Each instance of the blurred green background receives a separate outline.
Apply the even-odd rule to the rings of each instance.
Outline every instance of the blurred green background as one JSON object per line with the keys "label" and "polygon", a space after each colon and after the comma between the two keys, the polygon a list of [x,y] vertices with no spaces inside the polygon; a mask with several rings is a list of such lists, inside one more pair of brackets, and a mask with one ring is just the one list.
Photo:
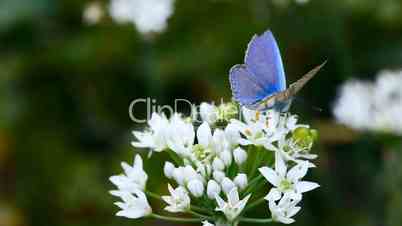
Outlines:
{"label": "blurred green background", "polygon": [[[402,2],[398,0],[313,0],[302,6],[290,1],[286,4],[275,4],[269,0],[206,0],[202,1],[178,0],[165,32],[147,38],[138,33],[132,24],[118,25],[106,16],[97,25],[89,26],[82,21],[83,10],[89,1],[75,0],[0,0],[0,226],[73,226],[174,225],[166,222],[133,220],[115,217],[116,208],[113,204],[113,198],[107,192],[113,188],[107,177],[121,172],[120,161],[132,162],[134,151],[130,145],[132,129],[140,129],[145,125],[133,124],[128,115],[128,106],[134,98],[153,97],[161,104],[172,104],[175,98],[186,98],[196,103],[231,98],[228,76],[230,66],[242,62],[247,43],[254,33],[260,33],[269,28],[274,32],[281,50],[288,81],[294,81],[314,66],[328,59],[328,64],[303,90],[300,95],[308,103],[295,103],[291,111],[300,115],[301,121],[319,129],[321,139],[314,149],[319,155],[316,169],[308,176],[322,187],[306,195],[301,213],[297,216],[295,226],[395,226],[402,225],[402,155],[381,138],[349,130],[334,123],[331,112],[337,89],[342,82],[352,77],[372,79],[379,70],[386,68],[392,69],[402,67]],[[161,161],[156,157],[144,164],[151,174],[150,185],[165,190],[166,184],[157,184]],[[268,207],[259,209],[260,214],[268,214]],[[323,108],[322,112],[312,110],[311,105]],[[161,208],[161,204],[153,203],[154,208]]]}

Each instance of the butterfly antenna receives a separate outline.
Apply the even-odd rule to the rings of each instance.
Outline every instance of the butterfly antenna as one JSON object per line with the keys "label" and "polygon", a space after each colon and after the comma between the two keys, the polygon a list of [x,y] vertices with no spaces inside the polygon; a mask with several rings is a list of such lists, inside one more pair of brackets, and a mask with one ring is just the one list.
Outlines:
{"label": "butterfly antenna", "polygon": [[320,107],[314,105],[310,105],[310,104],[311,103],[306,100],[300,97],[296,96],[297,97],[293,97],[293,100],[297,101],[295,102],[305,103],[303,104],[307,104],[312,107],[310,108],[315,111],[320,112],[320,113],[323,112],[323,109]]}

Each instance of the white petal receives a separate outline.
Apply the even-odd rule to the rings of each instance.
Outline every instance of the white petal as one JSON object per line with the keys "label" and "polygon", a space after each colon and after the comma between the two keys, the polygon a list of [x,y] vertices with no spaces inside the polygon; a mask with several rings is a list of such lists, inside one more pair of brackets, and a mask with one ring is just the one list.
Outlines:
{"label": "white petal", "polygon": [[220,210],[224,208],[226,204],[226,203],[217,193],[215,196],[216,203],[217,201],[218,207],[217,206],[216,210]]}
{"label": "white petal", "polygon": [[317,188],[318,186],[319,188],[319,184],[318,184],[314,182],[305,181],[301,181],[299,182],[295,185],[296,187],[297,192],[301,193],[305,192],[310,191]]}
{"label": "white petal", "polygon": [[279,153],[281,152],[275,152],[275,170],[280,176],[284,177],[286,176],[286,172],[287,170],[285,162],[281,154]]}
{"label": "white petal", "polygon": [[228,202],[233,205],[234,205],[239,202],[239,196],[238,191],[236,187],[235,187],[227,194]]}
{"label": "white petal", "polygon": [[279,222],[283,223],[284,224],[290,224],[295,222],[295,220],[287,217],[280,216],[276,216],[276,220]]}
{"label": "white petal", "polygon": [[280,179],[281,179],[276,172],[272,169],[268,167],[263,167],[259,168],[260,173],[273,185],[276,187],[278,187],[280,183]]}
{"label": "white petal", "polygon": [[298,213],[301,209],[301,207],[297,206],[295,207],[294,207],[288,210],[287,215],[288,217],[292,217]]}
{"label": "white petal", "polygon": [[272,201],[276,201],[280,199],[281,197],[281,193],[278,189],[274,188],[273,187],[267,195],[266,194],[265,200]]}
{"label": "white petal", "polygon": [[299,180],[304,177],[307,173],[308,169],[308,162],[304,161],[299,163],[298,164],[291,168],[287,174],[287,178],[292,181],[294,182]]}

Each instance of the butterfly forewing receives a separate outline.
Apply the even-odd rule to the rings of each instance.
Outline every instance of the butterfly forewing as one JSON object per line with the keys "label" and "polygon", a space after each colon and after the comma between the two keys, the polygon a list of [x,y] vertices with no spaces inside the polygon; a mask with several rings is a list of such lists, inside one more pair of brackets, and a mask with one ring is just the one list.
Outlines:
{"label": "butterfly forewing", "polygon": [[263,88],[266,96],[268,96],[286,89],[286,80],[281,57],[280,52],[274,37],[270,31],[266,31],[266,32],[259,36],[255,35],[249,43],[245,58],[245,63],[247,67],[251,74],[255,79]]}

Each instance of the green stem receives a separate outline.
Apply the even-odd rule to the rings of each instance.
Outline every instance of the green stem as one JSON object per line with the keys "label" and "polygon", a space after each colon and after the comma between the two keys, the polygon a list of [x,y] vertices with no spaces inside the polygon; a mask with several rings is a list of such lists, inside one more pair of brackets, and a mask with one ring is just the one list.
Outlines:
{"label": "green stem", "polygon": [[249,183],[247,188],[243,193],[243,194],[247,194],[251,192],[254,188],[254,187],[263,177],[262,175],[258,175],[258,176],[252,179]]}
{"label": "green stem", "polygon": [[199,218],[187,218],[173,217],[165,216],[153,213],[149,216],[152,217],[154,217],[153,218],[167,221],[180,222],[200,222],[203,220]]}
{"label": "green stem", "polygon": [[264,197],[262,197],[256,200],[250,204],[246,206],[247,207],[243,210],[245,211],[249,210],[259,205],[265,201]]}
{"label": "green stem", "polygon": [[204,213],[213,215],[214,213],[208,209],[201,207],[193,205],[190,205],[190,209],[195,211],[202,212]]}
{"label": "green stem", "polygon": [[[191,205],[190,208],[192,210],[201,212],[209,214],[213,214],[214,213],[209,210],[205,208],[193,205]],[[145,191],[145,194],[151,197],[152,198],[156,199],[160,201],[164,201],[163,200],[160,195],[157,194],[150,191]]]}
{"label": "green stem", "polygon": [[249,178],[253,178],[255,173],[256,173],[256,171],[260,164],[263,158],[263,154],[264,154],[262,149],[261,147],[257,147],[255,148],[256,154],[255,161],[253,163],[252,168],[249,175]]}
{"label": "green stem", "polygon": [[200,218],[205,220],[205,219],[209,220],[213,220],[213,218],[209,216],[204,215],[191,210],[189,210],[188,213],[189,213]]}
{"label": "green stem", "polygon": [[146,195],[150,196],[150,197],[158,200],[163,201],[163,200],[160,195],[157,194],[149,191],[144,190],[146,191],[144,191]]}
{"label": "green stem", "polygon": [[272,218],[264,218],[266,219],[258,218],[249,218],[243,217],[239,219],[241,222],[256,223],[269,223],[273,221]]}

